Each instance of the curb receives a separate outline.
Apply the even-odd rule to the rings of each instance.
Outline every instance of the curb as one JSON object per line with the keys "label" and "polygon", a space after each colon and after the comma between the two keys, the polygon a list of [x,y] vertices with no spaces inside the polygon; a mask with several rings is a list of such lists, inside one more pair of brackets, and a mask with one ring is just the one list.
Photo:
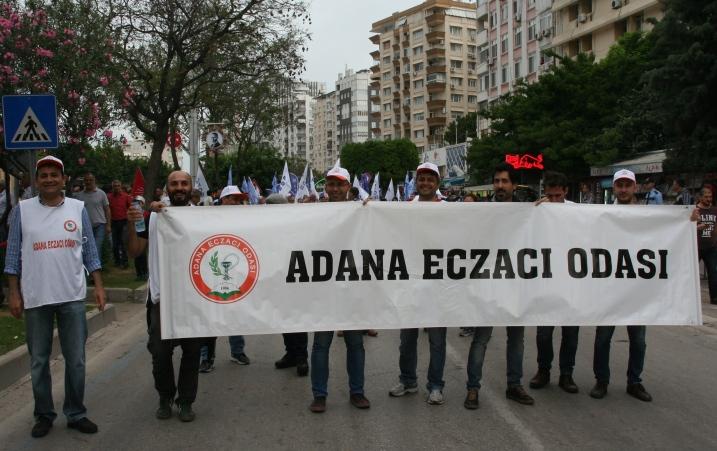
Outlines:
{"label": "curb", "polygon": [[[29,373],[30,365],[30,358],[26,344],[0,356],[0,391],[1,391],[13,384],[18,380]],[[116,310],[112,304],[107,304],[103,312],[95,310],[87,317],[88,337],[92,335],[116,320]],[[61,352],[57,330],[53,333],[52,351],[50,359],[54,359]]]}
{"label": "curb", "polygon": [[[108,303],[122,303],[126,302],[137,303],[146,303],[148,285],[146,283],[135,289],[125,288],[116,288],[104,287]],[[94,287],[88,285],[87,292],[86,302],[90,303],[94,303]]]}

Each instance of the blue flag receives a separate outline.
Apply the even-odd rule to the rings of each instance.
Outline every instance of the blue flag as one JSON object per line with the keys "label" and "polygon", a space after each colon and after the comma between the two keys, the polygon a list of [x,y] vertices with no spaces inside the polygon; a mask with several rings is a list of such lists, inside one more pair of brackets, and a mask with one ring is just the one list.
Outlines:
{"label": "blue flag", "polygon": [[293,173],[289,173],[289,176],[291,184],[291,194],[292,196],[296,196],[298,185],[299,180],[297,176]]}
{"label": "blue flag", "polygon": [[259,200],[259,194],[251,178],[245,178],[244,182],[247,186],[247,192],[249,197],[250,205],[254,205],[258,204]]}
{"label": "blue flag", "polygon": [[242,192],[243,193],[248,195],[249,193],[249,189],[247,179],[248,178],[244,177],[240,188]]}
{"label": "blue flag", "polygon": [[279,185],[276,176],[276,174],[274,174],[272,181],[272,185],[271,192],[274,193],[278,193],[279,191]]}

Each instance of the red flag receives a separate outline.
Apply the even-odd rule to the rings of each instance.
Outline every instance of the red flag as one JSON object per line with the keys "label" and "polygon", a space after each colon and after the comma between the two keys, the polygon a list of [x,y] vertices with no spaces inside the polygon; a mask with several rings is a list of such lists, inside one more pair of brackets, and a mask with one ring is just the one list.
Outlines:
{"label": "red flag", "polygon": [[144,196],[145,185],[143,176],[141,170],[137,167],[136,170],[132,188],[132,196],[139,196],[137,195]]}

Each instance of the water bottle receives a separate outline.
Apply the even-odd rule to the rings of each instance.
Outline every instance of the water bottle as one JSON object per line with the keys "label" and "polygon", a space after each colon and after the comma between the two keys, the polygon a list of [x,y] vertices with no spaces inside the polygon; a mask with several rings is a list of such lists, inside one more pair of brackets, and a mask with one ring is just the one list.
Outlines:
{"label": "water bottle", "polygon": [[[138,234],[145,231],[145,223],[144,218],[141,219],[136,221],[135,224],[135,230]],[[141,201],[137,200],[133,200],[131,205],[137,209],[141,211],[142,211]]]}

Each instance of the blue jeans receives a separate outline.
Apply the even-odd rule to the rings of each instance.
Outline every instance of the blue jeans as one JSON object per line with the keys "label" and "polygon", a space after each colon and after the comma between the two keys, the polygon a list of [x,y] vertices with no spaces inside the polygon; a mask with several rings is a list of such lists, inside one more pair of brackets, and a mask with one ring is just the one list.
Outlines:
{"label": "blue jeans", "polygon": [[229,341],[230,349],[231,356],[236,357],[244,353],[245,341],[244,337],[241,334],[236,336],[230,336],[228,340]]}
{"label": "blue jeans", "polygon": [[482,378],[482,368],[488,343],[491,337],[493,327],[475,327],[469,353],[467,368],[468,381],[467,382],[467,389],[480,389],[481,385],[480,382]]}
{"label": "blue jeans", "polygon": [[[579,326],[562,326],[562,335],[559,356],[559,366],[561,375],[572,375],[575,364],[575,358],[578,344]],[[554,356],[553,347],[553,336],[554,326],[539,326],[537,329],[536,339],[537,351],[537,360],[539,369],[550,370]]]}
{"label": "blue jeans", "polygon": [[[506,359],[507,367],[507,386],[520,385],[523,373],[522,365],[524,350],[524,326],[513,326],[511,327],[506,327],[507,337]],[[470,350],[467,368],[468,374],[468,388],[480,388],[480,381],[482,377],[482,368],[487,344],[490,338],[492,331],[492,327],[475,327]]]}
{"label": "blue jeans", "polygon": [[[430,359],[427,377],[428,381],[426,386],[429,391],[435,389],[442,390],[445,384],[443,378],[443,374],[446,357],[446,334],[447,328],[428,328],[430,351]],[[411,329],[401,329],[400,334],[399,360],[400,374],[399,379],[402,384],[412,387],[417,385],[417,377],[416,373],[417,363],[417,343],[419,331],[416,327]]]}
{"label": "blue jeans", "polygon": [[[314,338],[311,357],[311,378],[313,397],[326,397],[328,393],[329,361],[329,352],[334,333],[333,331],[314,332]],[[347,331],[343,332],[347,351],[346,366],[351,394],[364,394],[364,377],[365,351],[363,345],[363,334],[361,330]]]}
{"label": "blue jeans", "polygon": [[[205,339],[200,349],[200,361],[211,360],[215,360],[215,350],[217,337],[210,337]],[[237,336],[229,336],[230,351],[231,357],[236,357],[244,353],[245,341],[243,336],[239,335]]]}
{"label": "blue jeans", "polygon": [[102,252],[102,247],[104,239],[106,235],[106,224],[96,224],[98,225],[93,225],[92,229],[96,247],[98,254],[101,260]]}
{"label": "blue jeans", "polygon": [[35,402],[34,413],[35,418],[44,417],[52,421],[57,417],[54,408],[50,367],[49,362],[52,349],[53,333],[53,320],[57,318],[58,334],[65,363],[65,399],[63,405],[63,410],[68,422],[74,422],[86,417],[86,409],[83,402],[85,385],[85,343],[88,336],[84,301],[76,301],[33,308],[25,310],[27,344],[31,359],[31,374],[33,393]]}
{"label": "blue jeans", "polygon": [[[644,362],[646,351],[646,326],[627,326],[627,330],[629,338],[629,356],[627,374],[627,384],[634,384],[642,382],[640,376],[643,370]],[[596,331],[594,350],[594,358],[593,367],[596,380],[602,383],[609,383],[610,377],[609,361],[611,340],[616,326],[597,326]]]}

